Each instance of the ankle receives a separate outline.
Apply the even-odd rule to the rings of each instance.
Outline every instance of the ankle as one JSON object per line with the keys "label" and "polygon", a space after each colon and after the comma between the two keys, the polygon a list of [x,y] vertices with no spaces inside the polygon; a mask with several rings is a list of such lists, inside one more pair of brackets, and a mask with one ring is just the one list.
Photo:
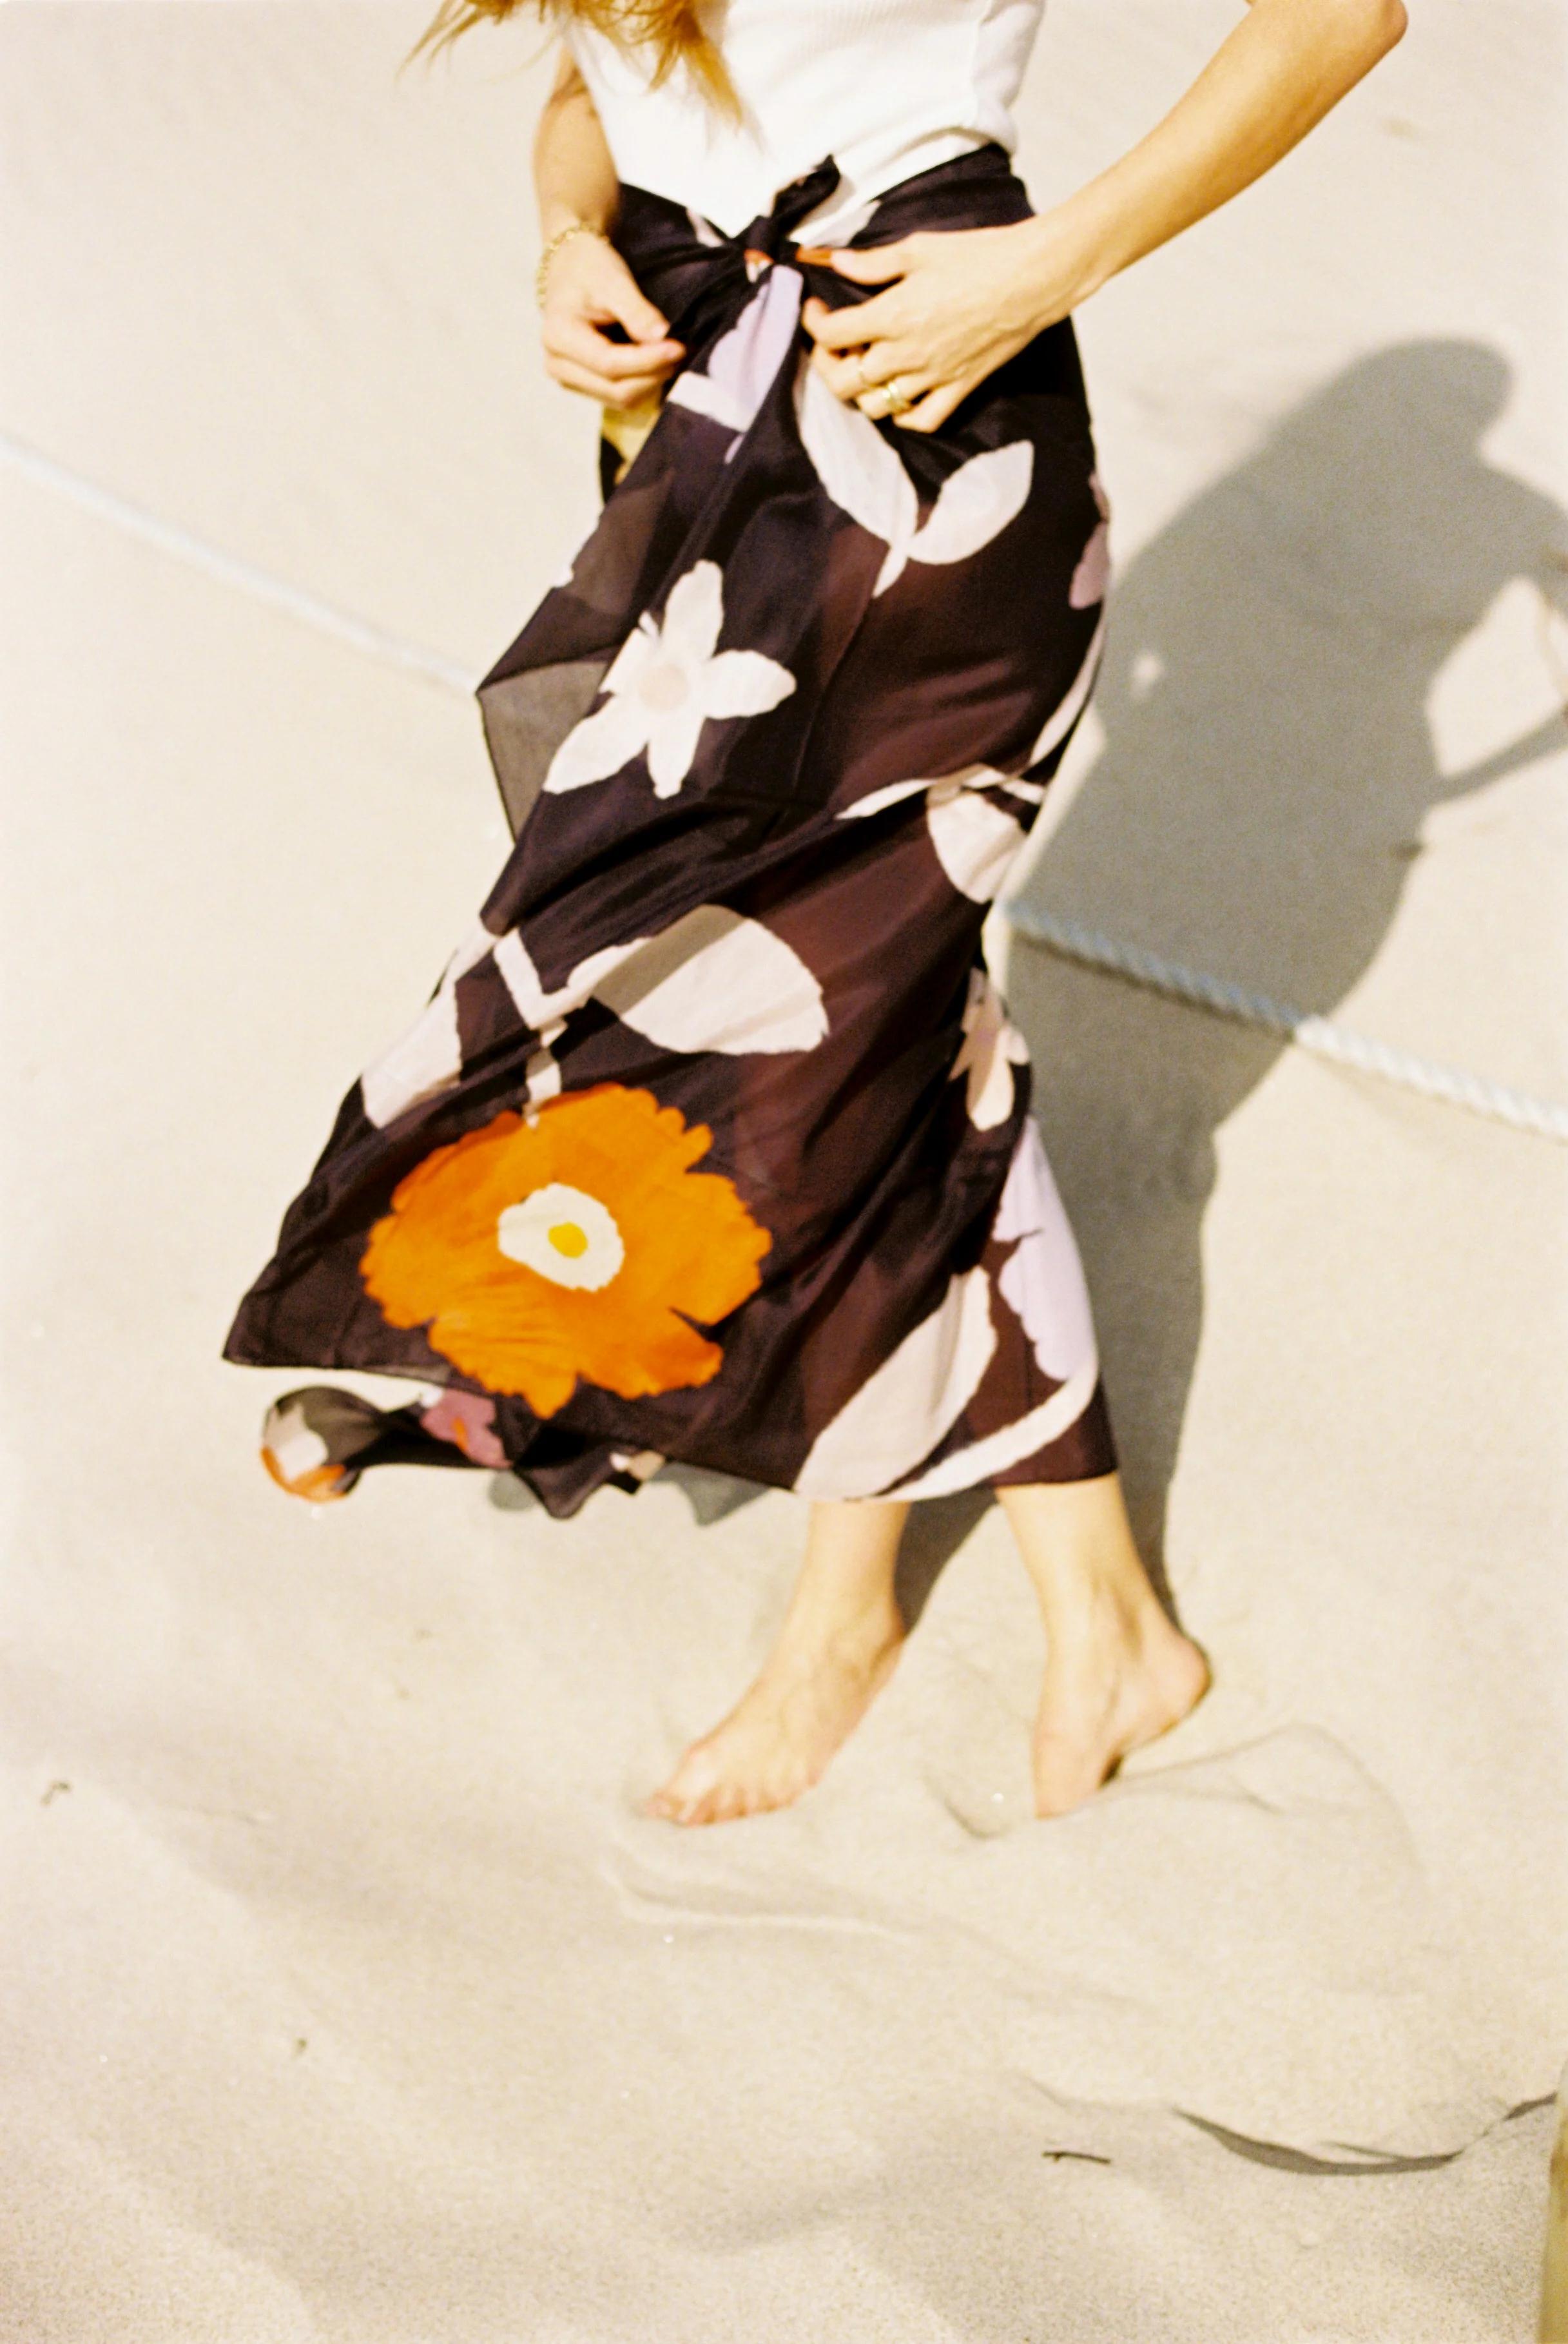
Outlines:
{"label": "ankle", "polygon": [[1165,1612],[1141,1565],[1085,1558],[1030,1572],[1047,1637],[1053,1643],[1112,1641],[1124,1643],[1142,1643],[1169,1625]]}
{"label": "ankle", "polygon": [[779,1638],[779,1651],[853,1663],[872,1657],[905,1634],[905,1624],[891,1586],[877,1586],[853,1591],[836,1590],[828,1600],[795,1595]]}

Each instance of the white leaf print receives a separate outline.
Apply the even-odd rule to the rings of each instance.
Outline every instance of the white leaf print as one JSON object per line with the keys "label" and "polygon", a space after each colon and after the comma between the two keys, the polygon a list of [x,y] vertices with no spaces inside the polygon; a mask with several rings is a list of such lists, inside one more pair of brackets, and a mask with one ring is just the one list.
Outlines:
{"label": "white leaf print", "polygon": [[927,824],[933,846],[953,886],[976,902],[993,900],[1027,837],[1022,826],[1010,813],[993,805],[987,798],[957,786],[950,790],[934,788],[927,793]]}
{"label": "white leaf print", "polygon": [[1102,520],[1090,537],[1076,568],[1069,586],[1068,600],[1070,607],[1077,609],[1089,608],[1104,601],[1108,589],[1110,573],[1109,563],[1108,525]]}
{"label": "white leaf print", "polygon": [[655,793],[663,798],[677,793],[692,768],[703,723],[711,717],[759,713],[776,705],[795,690],[795,679],[786,668],[755,651],[715,652],[723,623],[723,578],[718,563],[703,560],[683,574],[669,591],[662,623],[645,613],[622,646],[602,683],[607,701],[570,732],[556,751],[543,785],[546,792],[565,792],[612,776],[643,749]]}
{"label": "white leaf print", "polygon": [[1020,1133],[992,1230],[997,1242],[1018,1241],[996,1277],[999,1291],[1024,1325],[1041,1370],[1057,1381],[1072,1380],[1095,1365],[1097,1348],[1089,1301],[1076,1242],[1037,1127],[1030,1117]]}
{"label": "white leaf print", "polygon": [[963,1016],[964,1040],[955,1059],[948,1079],[966,1076],[966,1107],[971,1122],[979,1129],[992,1128],[1006,1121],[1012,1111],[1015,1089],[1012,1065],[1027,1063],[1027,1046],[1021,1034],[1008,1021],[1003,998],[985,969],[971,971],[968,998]]}
{"label": "white leaf print", "polygon": [[667,394],[666,404],[682,406],[705,415],[737,433],[744,430],[750,419],[735,392],[727,385],[693,368],[678,377]]}
{"label": "white leaf print", "polygon": [[1109,530],[1110,508],[1098,471],[1090,474],[1089,485],[1100,519],[1086,545],[1069,585],[1068,601],[1072,609],[1088,608],[1105,601],[1110,581]]}
{"label": "white leaf print", "polygon": [[841,820],[870,816],[915,795],[925,793],[930,785],[925,778],[920,778],[888,784],[873,791],[840,811],[836,818]]}
{"label": "white leaf print", "polygon": [[906,547],[918,524],[918,506],[915,488],[898,456],[859,409],[836,398],[807,358],[803,356],[796,389],[797,422],[802,441],[829,498],[867,530],[894,546]]}
{"label": "white leaf print", "polygon": [[685,1052],[712,1051],[733,1055],[813,1049],[829,1030],[819,982],[789,945],[764,924],[720,905],[703,904],[639,946],[594,985],[594,996],[631,1027],[662,1047]]}
{"label": "white leaf print", "polygon": [[968,557],[997,535],[1023,508],[1032,481],[1033,446],[1023,439],[969,459],[945,481],[928,516],[909,544],[909,558],[929,563],[950,563]]}
{"label": "white leaf print", "polygon": [[1092,1365],[1067,1383],[1040,1406],[1009,1426],[973,1442],[911,1480],[883,1490],[880,1494],[903,1500],[933,1499],[969,1488],[1025,1460],[1068,1430],[1079,1418],[1092,1398],[1098,1370]]}
{"label": "white leaf print", "polygon": [[973,764],[947,776],[920,778],[887,784],[870,793],[839,812],[838,820],[871,815],[921,792],[937,791],[946,794],[956,787],[980,788],[999,787],[1011,790],[1016,786],[1009,777],[985,764]]}
{"label": "white leaf print", "polygon": [[977,1268],[953,1279],[939,1307],[916,1328],[855,1392],[817,1436],[794,1487],[814,1500],[875,1495],[911,1470],[941,1441],[977,1389],[996,1348],[986,1274]]}
{"label": "white leaf print", "polygon": [[1025,763],[1031,765],[1039,763],[1061,743],[1076,722],[1090,696],[1104,648],[1108,614],[1103,611],[1076,678],[1043,727]]}
{"label": "white leaf print", "polygon": [[360,1086],[366,1115],[372,1124],[383,1129],[413,1105],[454,1085],[462,1070],[456,995],[457,980],[478,964],[498,941],[491,932],[478,924],[450,959],[434,995],[410,1027],[361,1075]]}
{"label": "white leaf print", "polygon": [[1032,477],[1033,444],[1024,440],[966,460],[945,482],[925,523],[920,525],[916,493],[898,455],[858,406],[837,399],[809,360],[803,357],[796,386],[797,423],[803,443],[831,500],[889,547],[873,590],[878,596],[892,585],[911,559],[936,565],[953,563],[978,551],[1015,517],[1027,499]]}
{"label": "white leaf print", "polygon": [[[531,1113],[550,1099],[560,1095],[562,1088],[562,1075],[551,1046],[548,1041],[529,1058],[525,1073],[525,1097]],[[551,1029],[551,1039],[559,1037],[559,1028]]]}
{"label": "white leaf print", "polygon": [[797,270],[775,266],[735,323],[714,345],[703,369],[683,371],[670,389],[669,400],[707,415],[738,433],[748,429],[792,347],[798,324],[803,281]]}
{"label": "white leaf print", "polygon": [[495,964],[523,1021],[547,1041],[559,1038],[564,1018],[587,1002],[599,980],[623,959],[642,949],[643,938],[602,948],[575,966],[563,985],[547,992],[520,933],[514,929],[494,943]]}

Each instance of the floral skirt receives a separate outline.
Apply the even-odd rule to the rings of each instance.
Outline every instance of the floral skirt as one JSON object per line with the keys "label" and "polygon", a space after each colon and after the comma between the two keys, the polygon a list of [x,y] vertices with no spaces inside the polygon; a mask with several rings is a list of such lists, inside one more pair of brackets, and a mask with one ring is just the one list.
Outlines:
{"label": "floral skirt", "polygon": [[[1093,1478],[1115,1467],[1080,1261],[1030,1113],[1027,1054],[985,967],[979,938],[1091,687],[1101,645],[1107,526],[1071,323],[1048,328],[928,436],[873,421],[833,396],[809,363],[801,300],[864,296],[799,256],[791,234],[837,181],[831,161],[794,184],[739,238],[644,190],[624,188],[615,240],[689,355],[585,542],[479,691],[487,739],[516,840],[491,894],[414,1024],[359,1078],[228,1339],[230,1360],[382,1371],[428,1388],[395,1410],[314,1386],[274,1407],[265,1454],[277,1478],[305,1495],[338,1495],[377,1461],[511,1468],[559,1515],[673,1459],[823,1498],[937,1496],[976,1484]],[[906,181],[875,203],[854,244],[1021,219],[1028,201],[999,149],[988,146]]]}

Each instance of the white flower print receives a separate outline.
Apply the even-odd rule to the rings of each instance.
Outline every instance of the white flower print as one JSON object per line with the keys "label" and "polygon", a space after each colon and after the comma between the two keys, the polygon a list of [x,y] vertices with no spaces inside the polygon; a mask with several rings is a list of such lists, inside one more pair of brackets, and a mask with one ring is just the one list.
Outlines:
{"label": "white flower print", "polygon": [[817,1436],[794,1486],[813,1500],[871,1496],[910,1470],[942,1440],[978,1388],[997,1344],[989,1306],[989,1280],[981,1268],[953,1278],[940,1304],[855,1391]]}
{"label": "white flower print", "polygon": [[985,969],[971,971],[968,997],[963,1015],[964,1040],[951,1067],[950,1079],[966,1076],[966,1107],[970,1120],[977,1129],[990,1129],[1006,1121],[1013,1108],[1015,1087],[1012,1066],[1027,1063],[1028,1050],[1023,1036],[1009,1022],[1001,995]]}
{"label": "white flower print", "polygon": [[643,750],[656,796],[675,795],[690,773],[704,722],[760,712],[772,709],[795,690],[795,679],[787,669],[765,655],[753,651],[715,652],[723,620],[722,571],[716,562],[703,560],[678,580],[668,594],[662,623],[645,612],[623,643],[603,680],[604,704],[579,722],[557,749],[543,784],[546,793],[564,793],[612,776]]}

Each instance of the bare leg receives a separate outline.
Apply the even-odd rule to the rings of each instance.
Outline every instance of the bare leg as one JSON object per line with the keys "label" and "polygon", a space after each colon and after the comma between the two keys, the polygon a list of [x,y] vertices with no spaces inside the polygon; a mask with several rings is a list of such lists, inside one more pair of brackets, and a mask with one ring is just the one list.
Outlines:
{"label": "bare leg", "polygon": [[1128,1753],[1168,1730],[1188,1713],[1209,1688],[1209,1666],[1199,1649],[1173,1625],[1157,1598],[1134,1544],[1118,1475],[1086,1481],[1003,1487],[997,1490],[1039,1599],[1047,1633],[1047,1657],[1032,1752],[1037,1809],[1041,1815],[1058,1815],[1087,1799]]}
{"label": "bare leg", "polygon": [[753,1687],[715,1729],[688,1750],[665,1784],[644,1803],[645,1812],[684,1824],[713,1823],[789,1804],[819,1778],[892,1671],[905,1632],[894,1594],[894,1574],[907,1505],[872,1500],[814,1504],[805,1559],[777,1642]]}

